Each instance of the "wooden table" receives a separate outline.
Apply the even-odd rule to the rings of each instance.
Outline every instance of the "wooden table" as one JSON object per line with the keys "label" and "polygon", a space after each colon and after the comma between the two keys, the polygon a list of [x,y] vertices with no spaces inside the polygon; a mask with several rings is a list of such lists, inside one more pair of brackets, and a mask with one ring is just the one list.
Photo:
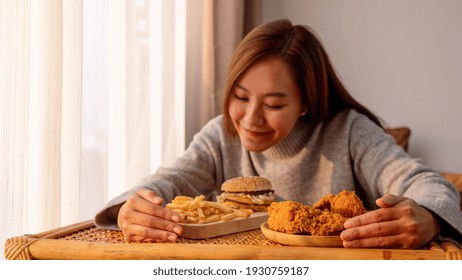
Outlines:
{"label": "wooden table", "polygon": [[259,229],[224,236],[201,240],[196,240],[181,238],[178,243],[128,243],[121,232],[106,230],[96,227],[92,221],[83,222],[37,234],[14,237],[7,240],[5,244],[5,258],[11,260],[20,259],[24,260],[39,259],[64,259],[68,260],[75,259],[83,260],[106,259],[114,260],[125,259],[168,259],[181,260],[218,259],[222,260],[229,259],[247,260],[254,259],[276,259],[337,260],[413,260],[417,259],[428,260],[462,260],[462,250],[452,243],[446,242],[439,244],[433,241],[425,248],[417,250],[383,249],[357,249],[284,246],[267,239]]}

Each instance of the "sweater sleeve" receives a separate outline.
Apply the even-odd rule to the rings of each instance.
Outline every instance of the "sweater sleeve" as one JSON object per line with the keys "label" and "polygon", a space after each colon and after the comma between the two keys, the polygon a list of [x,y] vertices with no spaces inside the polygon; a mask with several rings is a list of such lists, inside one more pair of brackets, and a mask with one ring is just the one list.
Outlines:
{"label": "sweater sleeve", "polygon": [[[373,202],[378,198],[387,193],[410,198],[414,200],[420,205],[428,209],[437,215],[446,223],[459,233],[459,239],[462,232],[462,213],[460,209],[460,195],[456,188],[439,174],[433,171],[425,165],[421,159],[412,158],[399,146],[395,143],[394,139],[366,117],[355,113],[351,121],[349,146],[355,174],[361,189],[368,197],[368,201]],[[376,205],[367,205],[371,208],[376,208]]]}
{"label": "sweater sleeve", "polygon": [[132,194],[141,189],[148,189],[153,191],[163,198],[166,203],[172,200],[176,196],[181,195],[194,196],[202,194],[207,195],[207,199],[211,199],[216,195],[217,187],[217,176],[220,177],[222,166],[220,142],[221,133],[221,118],[219,117],[210,121],[199,133],[195,135],[190,145],[183,155],[179,158],[170,167],[162,167],[154,174],[144,179],[132,188],[109,201],[104,208],[95,217],[95,224],[101,227],[109,229],[118,229],[117,222],[117,218],[119,210],[122,205]]}

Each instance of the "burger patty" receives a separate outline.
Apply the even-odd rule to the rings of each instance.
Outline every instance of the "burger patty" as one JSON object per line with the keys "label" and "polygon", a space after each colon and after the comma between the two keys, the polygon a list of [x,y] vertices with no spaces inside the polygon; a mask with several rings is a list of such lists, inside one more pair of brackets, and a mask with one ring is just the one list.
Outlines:
{"label": "burger patty", "polygon": [[271,205],[267,204],[255,204],[240,202],[226,199],[224,202],[225,204],[232,205],[239,208],[247,209],[251,209],[255,211],[267,211],[267,208]]}
{"label": "burger patty", "polygon": [[225,193],[234,194],[240,194],[257,195],[269,193],[274,193],[274,190],[263,190],[261,191],[248,191],[244,192],[240,191],[232,192],[234,191],[228,191]]}

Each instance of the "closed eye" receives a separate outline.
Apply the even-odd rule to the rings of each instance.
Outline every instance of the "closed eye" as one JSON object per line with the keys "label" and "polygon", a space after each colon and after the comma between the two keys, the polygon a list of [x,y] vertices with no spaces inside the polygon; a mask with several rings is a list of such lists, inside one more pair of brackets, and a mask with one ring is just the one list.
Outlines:
{"label": "closed eye", "polygon": [[276,110],[281,109],[287,105],[272,105],[266,104],[265,107],[272,110]]}
{"label": "closed eye", "polygon": [[247,97],[241,96],[240,96],[236,93],[234,93],[234,97],[239,100],[243,101],[247,101],[249,99]]}

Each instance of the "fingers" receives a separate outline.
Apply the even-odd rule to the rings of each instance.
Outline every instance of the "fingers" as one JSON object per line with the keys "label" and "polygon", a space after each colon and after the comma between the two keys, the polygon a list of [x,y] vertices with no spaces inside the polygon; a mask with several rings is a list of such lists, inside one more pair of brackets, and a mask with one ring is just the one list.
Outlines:
{"label": "fingers", "polygon": [[[181,226],[174,222],[164,217],[169,216],[169,214],[165,214],[163,215],[156,212],[153,214],[148,214],[127,209],[127,210],[120,214],[123,221],[127,224],[134,224],[143,226],[149,228],[155,228],[168,231],[173,232],[177,234],[181,234],[182,230]],[[169,210],[160,207],[159,212],[169,212]]]}
{"label": "fingers", "polygon": [[351,228],[343,231],[340,236],[343,241],[344,247],[389,247],[395,245],[399,240],[401,232],[401,227],[399,221],[393,220],[394,221],[378,222],[364,225]]}
{"label": "fingers", "polygon": [[383,209],[376,210],[368,212],[364,214],[351,218],[346,221],[344,225],[346,229],[368,225],[373,223],[377,223],[387,221],[398,219],[400,217],[399,213],[398,213],[392,209],[383,208]]}
{"label": "fingers", "polygon": [[[138,212],[147,214],[151,216],[157,217],[175,222],[179,222],[180,218],[177,213],[165,208],[161,207],[163,200],[159,197],[153,192],[148,190],[141,190],[129,198],[126,203],[128,208],[132,209]],[[144,224],[147,226],[149,224]]]}
{"label": "fingers", "polygon": [[148,240],[158,242],[177,242],[178,236],[182,234],[182,227],[176,223],[180,221],[180,217],[174,212],[163,207],[162,208],[163,200],[150,190],[143,189],[132,195],[122,206],[119,211],[118,220],[118,224],[125,235],[128,241],[139,241]]}
{"label": "fingers", "polygon": [[340,236],[343,241],[344,247],[389,247],[393,245],[398,241],[401,230],[401,225],[399,221],[396,212],[389,209],[381,209],[373,211],[357,216],[346,221],[344,225],[346,229],[342,232]]}
{"label": "fingers", "polygon": [[140,190],[136,192],[136,194],[147,201],[149,201],[157,205],[161,206],[163,202],[163,199],[160,197],[154,192],[147,189],[140,189]]}
{"label": "fingers", "polygon": [[394,235],[390,236],[381,236],[370,238],[357,239],[349,241],[350,240],[344,240],[342,245],[346,248],[358,248],[362,247],[367,248],[365,247],[374,248],[385,248],[402,247],[398,245],[402,239],[403,238],[399,235]]}
{"label": "fingers", "polygon": [[381,209],[369,212],[352,218],[348,220],[345,224],[346,229],[359,226],[366,225],[372,223],[376,223],[384,221],[399,219],[403,213],[396,212],[392,207],[396,206],[400,203],[409,199],[389,194],[386,194],[380,198],[376,200],[376,203]]}
{"label": "fingers", "polygon": [[153,228],[146,227],[135,224],[133,224],[127,234],[125,234],[127,241],[143,241],[160,242],[164,243],[165,242],[178,242],[178,235],[170,232]]}
{"label": "fingers", "polygon": [[376,200],[376,203],[379,207],[384,208],[388,208],[393,206],[407,199],[406,197],[402,197],[389,194],[386,194],[380,198]]}

